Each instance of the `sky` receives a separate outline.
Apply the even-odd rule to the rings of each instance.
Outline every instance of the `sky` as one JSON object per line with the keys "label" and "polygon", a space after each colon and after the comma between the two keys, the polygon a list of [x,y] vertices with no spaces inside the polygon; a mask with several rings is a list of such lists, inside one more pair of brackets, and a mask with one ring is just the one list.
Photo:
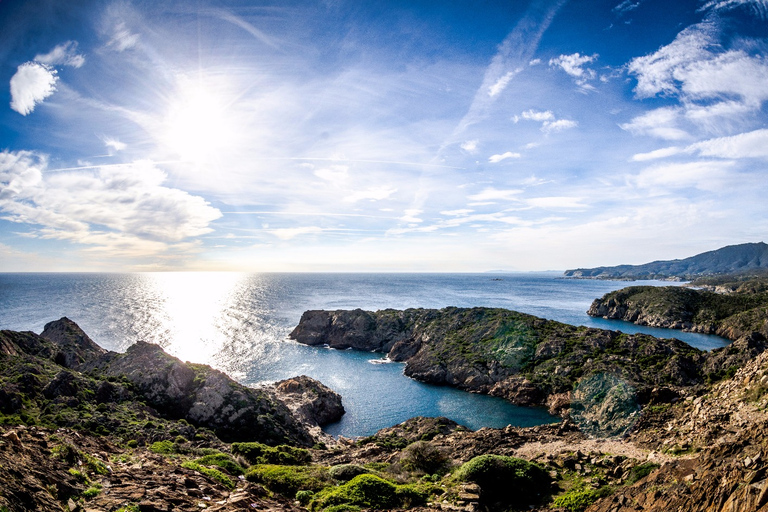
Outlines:
{"label": "sky", "polygon": [[376,271],[457,272],[557,270],[681,258],[733,244],[768,240],[768,0],[637,0],[375,1],[340,0],[256,2],[252,1],[0,0],[0,271]]}

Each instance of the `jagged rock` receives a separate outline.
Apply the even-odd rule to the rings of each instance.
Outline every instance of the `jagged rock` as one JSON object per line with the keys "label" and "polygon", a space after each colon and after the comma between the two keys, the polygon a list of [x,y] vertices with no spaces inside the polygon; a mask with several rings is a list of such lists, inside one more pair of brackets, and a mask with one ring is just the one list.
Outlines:
{"label": "jagged rock", "polygon": [[294,415],[302,421],[313,426],[323,426],[340,420],[345,412],[340,395],[318,381],[303,375],[278,382],[271,388],[275,393],[277,398],[287,405]]}
{"label": "jagged rock", "polygon": [[56,321],[46,324],[40,336],[56,344],[58,351],[53,358],[56,363],[68,368],[79,369],[85,364],[94,360],[108,352],[91,340],[76,323],[64,317]]}
{"label": "jagged rock", "polygon": [[314,442],[308,431],[274,395],[267,391],[248,388],[239,384],[224,374],[206,365],[184,363],[164,352],[160,346],[138,341],[123,354],[110,353],[91,364],[90,369],[107,376],[127,378],[152,407],[172,418],[183,418],[195,425],[212,429],[222,439],[228,441],[258,441],[270,444],[288,443],[304,445],[310,445]]}

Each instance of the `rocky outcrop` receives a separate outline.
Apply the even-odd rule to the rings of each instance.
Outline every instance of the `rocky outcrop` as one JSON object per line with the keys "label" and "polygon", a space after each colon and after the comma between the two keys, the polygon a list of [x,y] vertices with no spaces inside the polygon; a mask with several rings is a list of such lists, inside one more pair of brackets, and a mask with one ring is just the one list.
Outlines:
{"label": "rocky outcrop", "polygon": [[703,290],[679,287],[632,286],[609,293],[594,301],[587,312],[590,316],[627,321],[641,325],[718,335],[733,340],[757,331],[763,336],[768,336],[768,293],[747,291],[739,293],[721,294]]}
{"label": "rocky outcrop", "polygon": [[157,345],[137,341],[124,354],[110,353],[88,365],[91,374],[109,377],[121,377],[130,382],[138,394],[144,398],[148,404],[170,418],[177,419],[183,418],[194,425],[211,429],[224,441],[257,441],[269,444],[290,443],[310,446],[313,441],[305,426],[293,416],[288,408],[269,391],[249,388],[241,385],[223,373],[206,365],[187,363],[167,354]]}
{"label": "rocky outcrop", "polygon": [[307,376],[303,375],[277,382],[269,388],[273,391],[278,399],[287,406],[298,419],[308,425],[321,427],[340,420],[345,412],[340,395],[318,381]]}
{"label": "rocky outcrop", "polygon": [[184,420],[196,428],[207,428],[226,441],[257,441],[273,445],[283,443],[310,446],[315,442],[308,429],[271,391],[248,388],[206,365],[185,363],[167,354],[157,345],[139,342],[132,346],[123,354],[106,351],[94,343],[74,322],[65,318],[48,324],[41,335],[28,332],[0,331],[0,355],[3,359],[4,373],[0,377],[0,411],[66,427],[81,426],[98,433],[110,431],[127,434],[137,429],[136,417],[155,417],[167,420]]}
{"label": "rocky outcrop", "polygon": [[[703,385],[704,379],[700,369],[705,354],[677,340],[661,340],[642,334],[628,335],[612,331],[571,326],[507,310],[490,308],[446,308],[439,310],[420,309],[368,311],[307,311],[290,336],[300,343],[387,353],[390,360],[406,362],[405,374],[418,380],[502,397],[518,405],[551,405],[551,411],[566,416],[577,406],[583,419],[598,429],[619,433],[619,414],[626,414],[625,429],[633,422],[638,405],[675,399],[685,387]],[[617,403],[619,395],[596,392],[588,399],[571,394],[583,379],[596,376],[619,384],[630,394]],[[597,416],[611,415],[613,420],[597,421]]]}

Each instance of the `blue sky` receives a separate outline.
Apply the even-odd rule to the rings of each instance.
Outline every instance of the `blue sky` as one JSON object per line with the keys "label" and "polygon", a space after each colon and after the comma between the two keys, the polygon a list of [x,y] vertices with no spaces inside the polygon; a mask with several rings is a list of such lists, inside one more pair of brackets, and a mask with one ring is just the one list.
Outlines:
{"label": "blue sky", "polygon": [[430,2],[362,2],[342,0],[278,2],[0,1],[0,141],[0,271],[240,270],[245,271],[434,271],[545,270],[680,258],[731,244],[765,240],[768,229],[768,4],[766,0]]}

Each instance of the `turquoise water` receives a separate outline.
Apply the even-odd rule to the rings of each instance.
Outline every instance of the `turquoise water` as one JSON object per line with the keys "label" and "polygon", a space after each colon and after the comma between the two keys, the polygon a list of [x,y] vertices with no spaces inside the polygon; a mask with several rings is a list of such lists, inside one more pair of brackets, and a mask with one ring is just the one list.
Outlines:
{"label": "turquoise water", "polygon": [[402,364],[373,364],[381,355],[307,347],[289,341],[286,336],[298,322],[303,311],[310,309],[370,309],[421,307],[429,308],[487,306],[511,309],[568,323],[632,332],[646,332],[662,337],[675,337],[704,350],[726,345],[727,341],[717,337],[635,326],[624,322],[589,318],[585,313],[594,298],[629,284],[625,282],[560,279],[560,273],[512,274],[280,274],[178,273],[116,274],[0,274],[0,329],[41,331],[46,322],[66,316],[78,323],[97,343],[110,350],[123,351],[138,340],[152,341],[183,360],[209,364],[222,370],[244,384],[253,385],[303,374],[316,378],[341,394],[347,411],[342,421],[327,428],[330,433],[348,436],[364,436],[417,415],[446,416],[471,428],[536,425],[553,420],[544,410],[516,407],[499,399],[416,382],[402,375]]}

